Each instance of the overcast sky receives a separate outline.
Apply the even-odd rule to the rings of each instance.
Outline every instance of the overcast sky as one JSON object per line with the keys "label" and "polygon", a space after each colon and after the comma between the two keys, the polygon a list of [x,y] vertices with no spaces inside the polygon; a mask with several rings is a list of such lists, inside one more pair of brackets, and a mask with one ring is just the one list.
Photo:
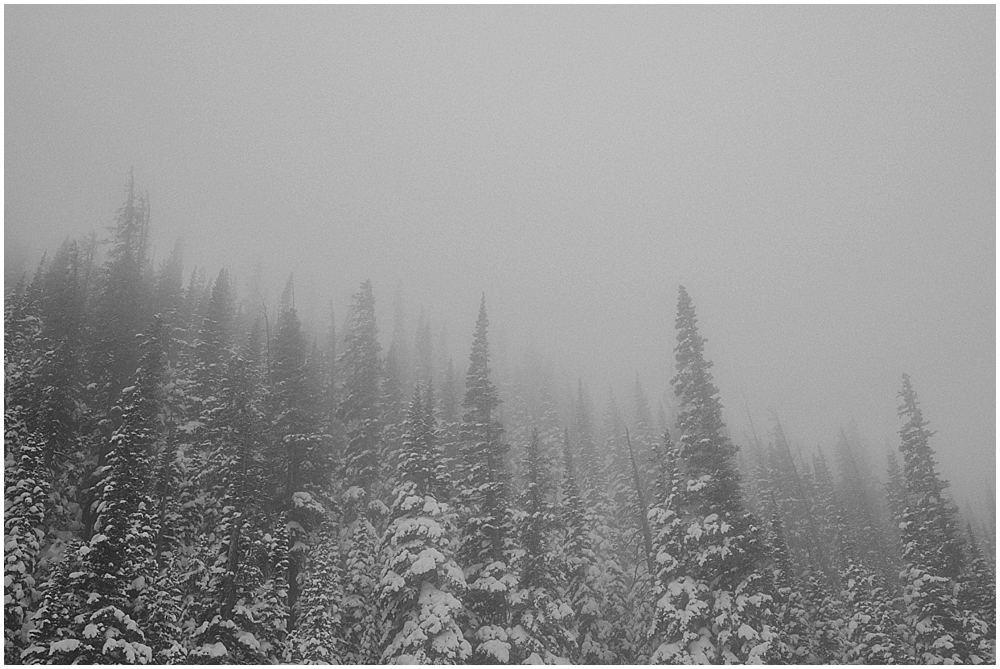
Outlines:
{"label": "overcast sky", "polygon": [[33,261],[67,237],[103,229],[112,221],[130,165],[151,198],[156,253],[162,258],[179,235],[187,241],[186,265],[229,266],[241,277],[259,262],[276,290],[292,269],[307,317],[331,298],[341,314],[358,282],[370,277],[385,315],[399,279],[407,302],[448,327],[458,369],[464,369],[480,293],[485,291],[495,330],[514,352],[530,340],[557,363],[567,378],[583,377],[600,406],[610,385],[624,398],[637,370],[654,396],[668,387],[677,284],[685,283],[696,305],[732,433],[741,441],[748,409],[760,431],[769,431],[768,408],[778,412],[790,437],[807,449],[834,446],[839,426],[852,419],[877,449],[897,442],[900,373],[909,372],[937,435],[932,442],[957,493],[978,506],[995,473],[995,6],[293,7],[5,6],[5,259],[27,252]]}

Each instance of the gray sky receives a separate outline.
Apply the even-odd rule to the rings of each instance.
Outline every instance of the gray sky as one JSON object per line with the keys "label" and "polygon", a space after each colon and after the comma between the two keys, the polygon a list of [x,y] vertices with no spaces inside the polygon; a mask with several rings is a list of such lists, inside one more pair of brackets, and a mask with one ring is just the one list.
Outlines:
{"label": "gray sky", "polygon": [[623,400],[637,370],[654,397],[669,381],[677,283],[684,282],[695,301],[733,434],[746,431],[745,401],[760,431],[769,429],[768,407],[778,412],[790,437],[807,448],[834,445],[839,424],[853,418],[873,444],[897,443],[896,393],[907,370],[921,396],[945,477],[977,506],[995,473],[995,6],[296,7],[5,6],[5,257],[28,248],[34,259],[63,240],[110,224],[130,165],[151,195],[157,252],[161,258],[180,234],[187,240],[186,265],[229,266],[239,274],[259,261],[276,290],[287,271],[296,271],[297,297],[310,306],[332,297],[340,314],[359,281],[371,276],[390,332],[389,311],[397,279],[413,312],[422,304],[437,324],[447,321],[458,367],[463,370],[480,292],[486,291],[492,320],[514,351],[530,339],[572,378],[582,375],[601,405],[611,384]]}

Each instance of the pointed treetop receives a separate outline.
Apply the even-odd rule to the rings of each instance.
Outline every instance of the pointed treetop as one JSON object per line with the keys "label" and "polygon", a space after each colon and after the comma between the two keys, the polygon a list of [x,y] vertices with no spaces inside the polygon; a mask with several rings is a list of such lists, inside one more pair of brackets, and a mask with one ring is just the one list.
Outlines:
{"label": "pointed treetop", "polygon": [[470,355],[470,364],[466,377],[466,395],[462,405],[467,409],[474,408],[481,413],[481,417],[488,417],[499,404],[499,397],[497,389],[490,380],[491,369],[489,363],[488,325],[489,321],[485,306],[485,295],[483,295],[477,319],[472,348]]}
{"label": "pointed treetop", "polygon": [[721,413],[722,405],[710,369],[713,364],[704,357],[704,344],[707,340],[699,334],[695,308],[685,287],[679,286],[678,311],[675,323],[677,332],[677,344],[674,350],[676,375],[672,379],[675,394],[681,401],[677,423],[682,433],[704,435],[720,435],[724,427]]}

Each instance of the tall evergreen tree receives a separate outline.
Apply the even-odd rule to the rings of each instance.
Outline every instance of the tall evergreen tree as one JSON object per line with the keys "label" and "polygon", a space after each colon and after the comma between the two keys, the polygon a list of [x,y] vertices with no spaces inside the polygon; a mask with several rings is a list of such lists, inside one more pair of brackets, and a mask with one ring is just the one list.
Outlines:
{"label": "tall evergreen tree", "polygon": [[574,613],[570,625],[576,641],[570,652],[570,661],[580,664],[608,664],[617,660],[607,645],[612,632],[611,626],[601,613],[601,597],[598,591],[598,560],[586,519],[585,504],[578,488],[575,461],[572,450],[568,430],[564,430],[562,446],[563,470],[560,522],[563,530],[562,549],[566,579],[565,598]]}
{"label": "tall evergreen tree", "polygon": [[381,611],[381,661],[390,663],[423,664],[452,664],[468,659],[472,650],[461,629],[465,614],[460,598],[466,587],[464,574],[453,558],[455,543],[454,515],[438,497],[446,486],[434,418],[433,399],[429,390],[423,398],[418,387],[409,405],[397,460],[399,474],[391,510],[392,520],[383,537],[382,544],[386,559],[379,582],[379,607]]}
{"label": "tall evergreen tree", "polygon": [[314,512],[323,513],[316,500],[329,499],[334,456],[326,438],[319,432],[320,426],[317,379],[307,365],[305,337],[292,298],[293,282],[289,277],[274,339],[270,397],[275,445],[280,449],[272,460],[275,475],[276,507],[284,516],[289,530],[288,569],[289,629],[294,629],[297,601],[301,591],[300,574],[305,563]]}
{"label": "tall evergreen tree", "polygon": [[652,659],[659,662],[761,662],[767,655],[773,638],[771,603],[760,570],[763,554],[761,539],[755,518],[743,509],[735,460],[736,449],[726,436],[718,393],[709,370],[712,364],[704,358],[704,338],[699,334],[694,307],[683,285],[679,290],[677,319],[676,374],[672,382],[681,407],[676,423],[681,435],[676,451],[676,463],[680,484],[667,507],[659,512],[658,557],[660,571],[656,594],[657,618],[655,633],[659,644]]}
{"label": "tall evergreen tree", "polygon": [[112,246],[103,277],[103,284],[94,315],[94,346],[91,358],[92,368],[99,378],[105,408],[110,408],[138,366],[139,354],[134,338],[142,329],[146,314],[149,221],[150,217],[148,195],[136,191],[134,177],[131,173],[125,189],[125,200],[118,212],[115,224],[112,228]]}
{"label": "tall evergreen tree", "polygon": [[101,482],[94,533],[89,541],[76,544],[47,591],[39,614],[38,643],[29,650],[29,655],[43,661],[112,663],[146,663],[165,659],[164,654],[175,648],[174,641],[152,633],[141,613],[150,609],[145,601],[157,571],[154,557],[157,519],[154,511],[155,503],[150,493],[151,459],[161,438],[160,410],[164,360],[162,323],[157,317],[141,344],[142,357],[133,385],[123,389],[116,409],[121,413],[120,427],[113,433]]}
{"label": "tall evergreen tree", "polygon": [[567,627],[572,611],[563,601],[558,588],[563,576],[553,549],[553,536],[556,522],[554,508],[554,484],[551,477],[551,466],[541,448],[538,431],[534,430],[525,452],[525,485],[515,523],[520,551],[516,564],[519,580],[517,602],[514,612],[512,639],[516,650],[516,657],[524,661],[548,663],[567,656],[572,648],[572,640]]}
{"label": "tall evergreen tree", "polygon": [[490,378],[489,345],[487,337],[488,321],[484,295],[479,309],[466,380],[466,393],[463,401],[462,436],[463,475],[460,485],[461,516],[460,521],[461,542],[458,557],[464,569],[469,589],[465,600],[473,618],[465,638],[473,644],[473,660],[479,662],[506,662],[510,656],[511,645],[508,639],[508,630],[511,618],[511,599],[517,580],[511,569],[513,541],[508,495],[508,477],[504,464],[508,447],[503,438],[503,425],[495,418],[499,402],[498,391]]}
{"label": "tall evergreen tree", "polygon": [[970,638],[963,628],[963,614],[954,593],[962,567],[962,553],[954,518],[943,493],[947,485],[939,476],[929,440],[934,433],[929,429],[908,375],[904,374],[899,415],[905,422],[900,431],[905,497],[900,528],[903,551],[906,617],[918,661],[930,664],[983,660],[978,638]]}
{"label": "tall evergreen tree", "polygon": [[45,513],[49,487],[43,452],[37,436],[29,431],[19,415],[20,406],[5,406],[4,428],[5,440],[4,534],[4,664],[21,664],[21,652],[28,647],[31,628],[29,618],[39,594],[35,578],[41,555],[42,541],[45,537]]}
{"label": "tall evergreen tree", "polygon": [[370,499],[380,472],[379,453],[379,441],[382,429],[379,410],[379,386],[381,375],[377,324],[375,318],[375,302],[370,281],[365,281],[352,299],[350,324],[345,340],[345,351],[339,356],[344,386],[337,416],[347,429],[347,442],[344,460],[344,477],[350,486],[361,488]]}

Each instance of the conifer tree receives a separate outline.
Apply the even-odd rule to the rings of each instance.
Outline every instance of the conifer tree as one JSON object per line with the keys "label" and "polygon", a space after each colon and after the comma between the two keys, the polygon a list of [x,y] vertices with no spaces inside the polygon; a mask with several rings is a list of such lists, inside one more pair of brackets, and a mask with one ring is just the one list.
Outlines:
{"label": "conifer tree", "polygon": [[141,331],[147,312],[146,306],[149,223],[149,203],[147,194],[137,192],[133,175],[131,173],[125,189],[125,200],[118,212],[112,231],[113,244],[103,276],[103,288],[96,304],[94,343],[91,360],[92,368],[100,378],[99,384],[106,407],[114,403],[121,389],[132,376],[138,366],[139,354],[134,337]]}
{"label": "conifer tree", "polygon": [[578,488],[575,463],[570,444],[569,432],[565,429],[562,446],[563,467],[561,524],[563,528],[562,549],[566,578],[565,597],[573,612],[571,627],[575,640],[568,659],[577,664],[609,664],[616,660],[608,647],[608,639],[612,631],[610,625],[601,614],[601,603],[596,581],[598,561],[586,522],[585,506]]}
{"label": "conifer tree", "polygon": [[381,375],[379,356],[378,330],[375,318],[375,304],[370,281],[365,281],[352,299],[350,324],[345,340],[345,351],[339,356],[344,388],[337,416],[347,429],[347,442],[344,463],[344,477],[350,486],[360,488],[370,498],[380,471],[379,455],[381,427],[379,407],[379,386]]}
{"label": "conifer tree", "polygon": [[190,637],[191,659],[201,662],[260,663],[267,660],[266,648],[273,633],[260,622],[273,607],[269,599],[273,592],[287,586],[274,583],[269,546],[272,542],[267,509],[270,478],[264,455],[265,432],[264,389],[262,374],[251,362],[238,356],[231,356],[227,365],[227,373],[218,392],[221,408],[210,416],[206,429],[207,466],[201,477],[201,488],[207,498],[206,524],[211,530],[196,538],[186,605],[190,615],[197,624]]}
{"label": "conifer tree", "polygon": [[849,562],[843,539],[846,535],[844,516],[835,489],[832,475],[822,450],[813,458],[815,501],[816,514],[822,535],[833,541],[832,554],[828,562],[837,568],[828,573],[812,569],[804,577],[805,594],[813,627],[814,648],[819,660],[825,663],[835,662],[844,657],[848,643],[846,636],[847,620],[849,616],[840,598],[842,575],[847,572]]}
{"label": "conifer tree", "polygon": [[985,659],[995,655],[996,625],[996,578],[986,561],[974,535],[970,523],[967,529],[967,538],[965,562],[966,566],[961,579],[959,594],[959,605],[966,614],[966,636],[983,637],[983,647],[989,654]]}
{"label": "conifer tree", "polygon": [[704,355],[704,338],[699,334],[694,307],[686,290],[681,286],[678,301],[675,392],[681,403],[676,425],[681,434],[677,449],[678,490],[658,513],[657,561],[661,567],[656,591],[657,619],[655,634],[659,643],[652,660],[659,662],[760,662],[767,656],[772,639],[771,598],[766,592],[760,569],[763,556],[760,535],[755,519],[743,509],[735,460],[736,448],[724,434],[720,400]]}
{"label": "conifer tree", "polygon": [[218,386],[226,371],[226,359],[229,351],[233,316],[233,296],[227,270],[223,267],[212,286],[207,311],[202,321],[194,349],[198,365],[196,373],[199,394],[204,398],[209,397]]}
{"label": "conifer tree", "polygon": [[288,662],[299,664],[333,664],[343,662],[343,641],[339,635],[342,630],[343,574],[340,562],[339,538],[332,514],[325,513],[317,525],[315,544],[309,554],[304,573],[304,584],[298,605],[300,611],[295,628],[290,632],[287,644]]}
{"label": "conifer tree", "polygon": [[289,610],[291,614],[288,624],[289,631],[295,628],[296,605],[301,587],[299,576],[306,559],[314,512],[323,512],[319,500],[330,497],[329,480],[333,467],[333,455],[325,438],[319,431],[318,385],[311,369],[307,366],[305,337],[292,298],[293,283],[289,277],[275,335],[271,380],[272,388],[270,395],[275,445],[281,449],[272,460],[275,475],[276,507],[284,516],[289,528],[289,546],[287,557]]}
{"label": "conifer tree", "polygon": [[184,244],[182,239],[178,238],[169,255],[161,264],[155,280],[152,296],[152,312],[161,314],[169,333],[174,328],[184,328],[188,325],[183,320],[182,306],[183,298],[183,266]]}
{"label": "conifer tree", "polygon": [[938,476],[929,438],[935,433],[929,430],[908,375],[904,374],[899,415],[906,421],[900,431],[905,496],[900,527],[904,567],[903,575],[907,623],[910,628],[917,661],[930,664],[949,662],[964,663],[983,659],[972,639],[967,637],[963,629],[963,616],[954,593],[962,565],[962,555],[954,520],[943,493],[947,484]]}
{"label": "conifer tree", "polygon": [[506,662],[510,656],[511,645],[508,639],[508,630],[511,618],[511,599],[517,578],[511,571],[513,541],[508,496],[508,476],[504,466],[508,446],[503,439],[503,425],[495,418],[499,402],[498,391],[490,378],[489,347],[487,337],[488,321],[484,295],[479,309],[466,380],[466,393],[463,402],[462,434],[463,475],[460,485],[461,505],[459,562],[463,566],[469,588],[465,602],[473,617],[465,637],[473,646],[473,660],[477,662]]}
{"label": "conifer tree", "polygon": [[555,528],[554,487],[551,479],[550,464],[542,452],[538,431],[533,429],[531,440],[525,451],[525,487],[521,497],[521,506],[516,515],[515,525],[521,550],[516,565],[519,578],[512,636],[517,656],[524,661],[549,663],[568,654],[572,644],[566,625],[573,610],[562,601],[558,587],[563,577],[553,552],[552,537]]}
{"label": "conifer tree", "polygon": [[772,560],[772,589],[775,609],[777,638],[767,658],[769,664],[804,664],[816,662],[811,646],[811,626],[803,595],[794,578],[792,564],[785,538],[781,516],[776,510],[772,515],[769,541]]}
{"label": "conifer tree", "polygon": [[4,664],[21,664],[21,652],[28,646],[30,629],[29,616],[39,595],[36,576],[45,530],[46,505],[49,488],[42,449],[37,436],[29,432],[19,413],[20,407],[5,406],[4,427],[5,445],[4,526]]}
{"label": "conifer tree", "polygon": [[121,412],[120,427],[113,433],[102,478],[94,533],[88,542],[76,544],[46,593],[39,617],[38,642],[28,652],[38,660],[132,663],[163,661],[163,654],[175,648],[174,640],[150,632],[140,612],[146,609],[143,600],[156,575],[155,550],[156,527],[155,504],[149,489],[152,456],[162,435],[159,419],[164,358],[162,321],[157,318],[141,342],[142,359],[133,385],[123,389],[116,409]]}
{"label": "conifer tree", "polygon": [[455,536],[454,517],[447,504],[437,498],[446,486],[434,418],[433,399],[428,386],[426,397],[422,397],[418,386],[409,405],[397,460],[399,473],[391,512],[392,520],[383,537],[382,544],[386,559],[379,582],[379,607],[381,611],[381,661],[388,663],[423,664],[452,664],[468,659],[472,650],[461,629],[465,614],[460,599],[465,590],[464,574],[454,559]]}

